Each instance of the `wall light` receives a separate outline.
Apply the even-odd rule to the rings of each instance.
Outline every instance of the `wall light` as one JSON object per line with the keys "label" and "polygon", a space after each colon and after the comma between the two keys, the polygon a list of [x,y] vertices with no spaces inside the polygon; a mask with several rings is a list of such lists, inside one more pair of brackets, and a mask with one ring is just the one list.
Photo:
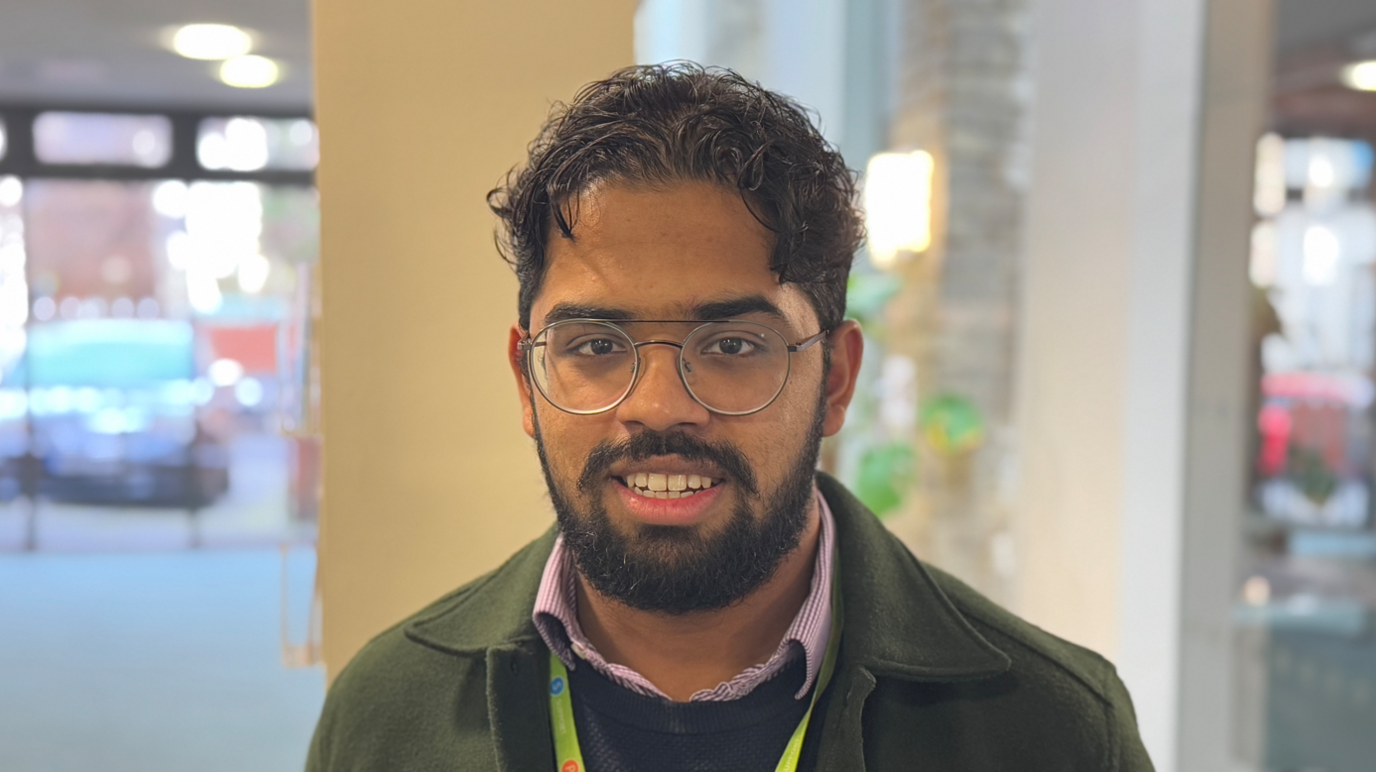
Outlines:
{"label": "wall light", "polygon": [[1342,79],[1345,85],[1352,89],[1366,91],[1376,91],[1376,60],[1369,60],[1351,64],[1343,68]]}
{"label": "wall light", "polygon": [[876,266],[885,269],[893,267],[901,254],[922,252],[931,245],[931,209],[933,162],[931,154],[924,151],[907,153],[882,153],[874,156],[868,161],[863,193],[870,257]]}
{"label": "wall light", "polygon": [[254,55],[244,55],[228,59],[222,63],[219,72],[220,80],[227,85],[239,88],[263,88],[271,86],[278,81],[280,74],[279,66],[271,59]]}
{"label": "wall light", "polygon": [[216,24],[188,24],[177,29],[172,38],[172,47],[175,52],[187,58],[210,60],[228,59],[246,54],[252,49],[252,37],[245,31],[232,25]]}

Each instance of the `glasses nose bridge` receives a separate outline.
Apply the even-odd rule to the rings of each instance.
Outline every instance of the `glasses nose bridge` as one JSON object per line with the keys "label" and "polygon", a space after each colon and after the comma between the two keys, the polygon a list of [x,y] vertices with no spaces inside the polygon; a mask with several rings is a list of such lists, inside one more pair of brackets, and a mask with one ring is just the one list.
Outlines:
{"label": "glasses nose bridge", "polygon": [[632,343],[638,354],[641,347],[651,345],[664,345],[673,347],[681,351],[684,347],[684,343],[671,340],[659,339],[652,339]]}
{"label": "glasses nose bridge", "polygon": [[636,353],[637,360],[636,373],[637,371],[636,382],[632,387],[633,391],[647,370],[646,358],[641,349],[646,346],[661,345],[670,347],[675,350],[672,354],[674,358],[672,370],[681,382],[683,375],[679,372],[681,359],[681,352],[685,344],[677,341],[662,339],[651,339],[632,343]]}
{"label": "glasses nose bridge", "polygon": [[640,391],[648,371],[647,356],[641,351],[642,347],[660,345],[669,347],[673,349],[672,354],[673,358],[668,370],[669,377],[685,389],[689,398],[696,400],[688,389],[681,368],[682,359],[681,354],[685,344],[679,341],[655,338],[642,341],[633,341],[632,345],[636,353],[637,360],[635,381],[623,399],[632,399],[635,392]]}

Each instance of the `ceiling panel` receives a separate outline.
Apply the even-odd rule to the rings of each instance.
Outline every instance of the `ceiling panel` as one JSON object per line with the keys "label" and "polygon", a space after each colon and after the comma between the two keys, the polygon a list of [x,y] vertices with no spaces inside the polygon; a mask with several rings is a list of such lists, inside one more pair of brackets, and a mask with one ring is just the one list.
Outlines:
{"label": "ceiling panel", "polygon": [[1376,30],[1376,0],[1279,0],[1276,21],[1278,51],[1283,54],[1299,49],[1333,44],[1344,45]]}
{"label": "ceiling panel", "polygon": [[[199,107],[213,109],[308,109],[312,102],[309,0],[3,0],[0,4],[0,102],[55,103]],[[255,52],[279,61],[284,70],[282,81],[267,89],[237,89],[221,84],[214,75],[218,63],[185,59],[165,48],[166,29],[193,22],[231,23],[255,32]]]}

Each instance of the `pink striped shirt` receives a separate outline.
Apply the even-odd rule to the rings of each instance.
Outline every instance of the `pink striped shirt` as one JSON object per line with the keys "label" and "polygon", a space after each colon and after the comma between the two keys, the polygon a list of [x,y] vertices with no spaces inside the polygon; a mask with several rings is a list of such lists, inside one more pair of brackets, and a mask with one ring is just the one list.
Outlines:
{"label": "pink striped shirt", "polygon": [[[806,660],[806,680],[796,696],[800,699],[807,695],[818,675],[831,633],[831,594],[834,560],[834,518],[820,492],[816,492],[821,521],[819,543],[809,594],[789,627],[775,652],[768,661],[750,667],[714,688],[701,690],[690,696],[693,702],[727,701],[741,698],[776,675],[800,655]],[[557,539],[544,570],[533,613],[534,622],[543,640],[570,670],[581,659],[622,687],[643,695],[670,699],[636,670],[606,660],[582,632],[577,617],[576,572],[573,556],[563,547],[562,536]]]}

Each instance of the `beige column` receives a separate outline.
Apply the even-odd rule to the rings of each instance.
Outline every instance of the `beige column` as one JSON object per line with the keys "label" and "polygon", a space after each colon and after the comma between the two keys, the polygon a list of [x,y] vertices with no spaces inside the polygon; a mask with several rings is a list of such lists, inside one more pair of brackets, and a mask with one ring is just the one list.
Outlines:
{"label": "beige column", "polygon": [[516,281],[496,252],[485,195],[524,154],[552,101],[570,98],[581,85],[631,62],[634,0],[447,2],[432,0],[318,0],[314,5],[318,118],[322,137],[321,170],[323,310],[321,341],[325,447],[324,512],[320,540],[324,659],[332,677],[368,639],[429,601],[497,565],[553,522],[532,444],[521,431],[517,401],[504,353],[507,330],[516,317]]}

